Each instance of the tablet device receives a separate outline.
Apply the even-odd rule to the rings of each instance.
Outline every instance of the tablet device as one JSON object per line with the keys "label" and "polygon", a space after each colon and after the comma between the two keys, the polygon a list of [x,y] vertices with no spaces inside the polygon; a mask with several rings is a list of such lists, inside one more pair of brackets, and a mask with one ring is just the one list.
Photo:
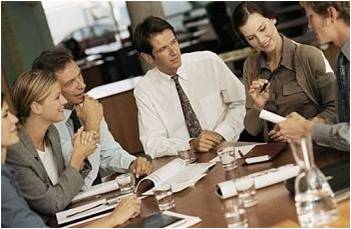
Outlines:
{"label": "tablet device", "polygon": [[181,218],[164,214],[160,213],[155,213],[157,214],[153,214],[145,218],[143,218],[135,222],[129,224],[124,227],[128,228],[162,228],[179,221],[184,219],[182,218]]}

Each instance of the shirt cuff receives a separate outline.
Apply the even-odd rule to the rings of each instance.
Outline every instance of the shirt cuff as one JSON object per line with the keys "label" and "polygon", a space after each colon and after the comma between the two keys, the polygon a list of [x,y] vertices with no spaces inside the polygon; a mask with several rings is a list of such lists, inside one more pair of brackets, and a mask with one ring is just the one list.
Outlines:
{"label": "shirt cuff", "polygon": [[129,169],[131,165],[136,158],[135,156],[128,154],[126,160],[125,158],[126,162],[126,167],[122,169]]}
{"label": "shirt cuff", "polygon": [[143,153],[145,154],[138,155],[138,157],[144,157],[146,159],[150,162],[152,161],[152,159],[150,155]]}
{"label": "shirt cuff", "polygon": [[320,144],[327,143],[330,141],[330,137],[329,135],[331,127],[330,125],[322,124],[314,124],[312,128],[312,138],[316,143]]}
{"label": "shirt cuff", "polygon": [[219,125],[221,126],[217,127],[214,131],[221,135],[225,140],[226,141],[230,141],[234,139],[235,137],[234,133],[233,135],[233,131],[230,127],[223,125]]}

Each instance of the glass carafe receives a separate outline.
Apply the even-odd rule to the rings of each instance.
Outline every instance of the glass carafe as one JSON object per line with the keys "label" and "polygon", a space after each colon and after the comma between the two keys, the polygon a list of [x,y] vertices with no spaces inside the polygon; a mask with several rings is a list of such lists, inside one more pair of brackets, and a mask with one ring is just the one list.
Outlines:
{"label": "glass carafe", "polygon": [[330,187],[330,186],[322,172],[317,168],[314,162],[313,150],[311,137],[310,135],[298,141],[293,141],[289,143],[292,150],[294,158],[300,168],[300,172],[295,181],[295,204],[299,222],[302,227],[324,227],[329,225],[333,221],[337,219],[338,215],[337,207],[333,192]]}

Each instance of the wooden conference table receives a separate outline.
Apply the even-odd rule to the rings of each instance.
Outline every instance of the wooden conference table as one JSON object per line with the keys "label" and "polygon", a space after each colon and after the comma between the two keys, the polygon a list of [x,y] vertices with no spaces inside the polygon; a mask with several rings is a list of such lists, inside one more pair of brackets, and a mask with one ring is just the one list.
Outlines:
{"label": "wooden conference table", "polygon": [[[235,177],[240,176],[270,168],[279,166],[294,162],[288,146],[274,161],[270,162],[241,167],[230,172],[225,172],[219,163],[214,166],[202,180],[198,181],[195,186],[174,194],[176,206],[173,210],[179,213],[200,217],[202,221],[198,224],[193,227],[210,227],[215,228],[222,227],[227,227],[225,217],[222,208],[222,201],[214,194],[215,186],[218,183]],[[293,199],[285,187],[284,183],[280,183],[257,190],[258,205],[247,209],[249,227],[299,227]],[[349,160],[349,152],[341,152],[331,149],[315,149],[315,159],[317,166],[324,166],[339,160]],[[349,199],[338,203],[339,213],[339,219],[330,226],[335,227],[350,227],[350,222]],[[136,221],[141,217],[145,217],[158,211],[157,205],[153,195],[142,200],[142,210],[140,216],[135,219]],[[217,155],[214,153],[197,153],[198,162],[207,162]],[[153,165],[157,169],[175,157],[164,157],[154,160]]]}

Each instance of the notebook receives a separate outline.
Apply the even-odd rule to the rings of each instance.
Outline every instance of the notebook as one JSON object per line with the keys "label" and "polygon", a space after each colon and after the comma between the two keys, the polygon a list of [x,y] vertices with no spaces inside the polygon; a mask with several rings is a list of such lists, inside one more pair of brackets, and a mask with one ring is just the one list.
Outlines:
{"label": "notebook", "polygon": [[270,143],[262,145],[257,145],[253,148],[246,154],[244,155],[245,163],[247,164],[251,164],[269,161],[273,160],[278,154],[284,150],[287,145],[286,143],[276,142],[278,143]]}

